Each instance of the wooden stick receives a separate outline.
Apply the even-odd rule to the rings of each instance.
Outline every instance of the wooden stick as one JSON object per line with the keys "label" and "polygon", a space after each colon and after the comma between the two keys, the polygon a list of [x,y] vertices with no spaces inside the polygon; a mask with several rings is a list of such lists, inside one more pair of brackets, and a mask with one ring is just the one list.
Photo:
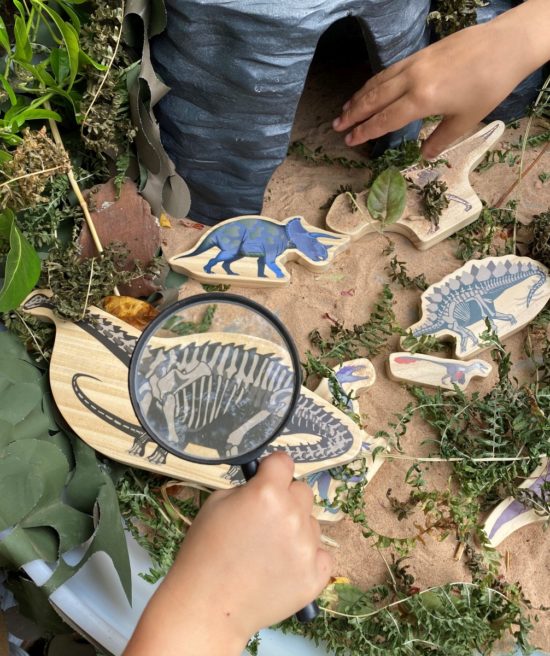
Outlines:
{"label": "wooden stick", "polygon": [[[88,205],[81,191],[73,171],[71,160],[63,142],[56,123],[53,119],[49,119],[49,124],[55,143],[62,149],[66,156],[67,160],[67,176],[81,207],[94,244],[99,254],[103,254],[104,250],[92,219]],[[117,287],[114,287],[113,294],[120,297],[120,293]],[[47,109],[52,110],[48,100],[44,104]]]}

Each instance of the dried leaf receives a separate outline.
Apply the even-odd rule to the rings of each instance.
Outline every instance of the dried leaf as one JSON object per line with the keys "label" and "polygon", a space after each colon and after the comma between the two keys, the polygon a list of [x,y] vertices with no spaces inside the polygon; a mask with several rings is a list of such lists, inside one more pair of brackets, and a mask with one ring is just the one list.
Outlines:
{"label": "dried leaf", "polygon": [[103,306],[106,311],[138,329],[143,330],[160,312],[148,302],[137,299],[127,296],[108,296],[103,299]]}
{"label": "dried leaf", "polygon": [[171,224],[169,216],[165,213],[164,212],[160,214],[159,222],[161,227],[164,228],[172,228],[172,224]]}

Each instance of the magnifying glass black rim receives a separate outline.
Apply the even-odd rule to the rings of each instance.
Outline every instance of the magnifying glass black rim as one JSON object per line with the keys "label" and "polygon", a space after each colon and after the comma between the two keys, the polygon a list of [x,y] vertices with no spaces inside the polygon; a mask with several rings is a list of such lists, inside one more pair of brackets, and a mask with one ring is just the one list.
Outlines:
{"label": "magnifying glass black rim", "polygon": [[[174,303],[162,311],[145,329],[138,339],[130,360],[128,383],[131,402],[141,426],[151,439],[162,448],[177,457],[194,463],[207,465],[220,464],[240,465],[248,463],[260,457],[266,446],[278,436],[287,423],[296,405],[301,390],[301,366],[296,346],[289,332],[282,322],[269,310],[263,306],[245,297],[236,294],[223,292],[211,292],[192,296]],[[140,360],[143,351],[151,336],[162,323],[170,316],[183,309],[199,303],[203,304],[214,302],[231,302],[243,305],[256,312],[271,323],[279,332],[286,343],[295,372],[294,387],[290,403],[287,411],[273,434],[255,449],[241,456],[219,459],[198,458],[191,455],[183,454],[176,449],[159,440],[148,427],[148,423],[141,411],[138,401],[136,385],[137,364]]]}

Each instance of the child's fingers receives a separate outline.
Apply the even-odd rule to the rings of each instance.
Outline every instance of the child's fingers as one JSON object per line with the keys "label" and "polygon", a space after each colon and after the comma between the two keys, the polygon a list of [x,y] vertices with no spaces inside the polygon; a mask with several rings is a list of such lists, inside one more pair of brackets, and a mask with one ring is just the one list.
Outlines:
{"label": "child's fingers", "polygon": [[294,470],[294,462],[285,452],[276,452],[261,460],[257,475],[249,482],[259,484],[272,482],[278,486],[289,487],[293,480]]}
{"label": "child's fingers", "polygon": [[387,81],[371,86],[368,90],[364,88],[354,96],[348,104],[344,106],[345,108],[340,116],[333,123],[333,128],[338,131],[342,131],[347,129],[360,122],[368,119],[372,116],[390,105],[400,98],[406,92],[406,80],[401,76],[395,76]]}
{"label": "child's fingers", "polygon": [[358,125],[346,136],[345,141],[348,146],[353,146],[361,144],[369,140],[375,139],[388,133],[399,129],[413,121],[422,118],[422,114],[418,108],[408,95],[404,95],[395,102],[379,111],[368,120]]}
{"label": "child's fingers", "polygon": [[471,128],[478,122],[469,116],[461,116],[446,117],[428,138],[422,143],[422,154],[427,159],[431,159],[436,157],[456,140],[460,138]]}
{"label": "child's fingers", "polygon": [[293,481],[290,485],[289,490],[296,504],[307,514],[311,514],[314,496],[313,491],[309,485],[303,481]]}

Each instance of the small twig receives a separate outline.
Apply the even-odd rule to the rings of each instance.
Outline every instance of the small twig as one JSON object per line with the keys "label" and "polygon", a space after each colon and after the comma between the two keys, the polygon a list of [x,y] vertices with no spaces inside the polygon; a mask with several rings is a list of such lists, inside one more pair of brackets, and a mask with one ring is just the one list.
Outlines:
{"label": "small twig", "polygon": [[[66,156],[67,160],[67,176],[81,207],[89,230],[96,249],[101,256],[104,250],[92,219],[87,202],[84,198],[77,181],[74,173],[69,155],[64,145],[56,123],[53,119],[49,119],[49,124],[55,143],[62,149]],[[121,296],[117,287],[114,287],[113,292],[114,295]],[[48,100],[43,104],[48,110],[52,110]]]}
{"label": "small twig", "polygon": [[33,332],[20,313],[16,309],[14,312],[19,318],[29,333],[36,347],[44,360],[47,360],[46,356],[44,352],[41,348],[40,345]]}
{"label": "small twig", "polygon": [[22,179],[24,179],[53,172],[61,169],[65,169],[67,167],[64,165],[59,165],[47,169],[43,169],[12,178],[0,184],[0,188],[8,186]]}
{"label": "small twig", "polygon": [[88,300],[90,295],[94,269],[94,263],[96,258],[92,257],[91,260],[90,272],[87,291],[85,300],[82,311],[81,320],[83,320],[87,311],[88,305]]}
{"label": "small twig", "polygon": [[323,534],[321,534],[321,542],[327,546],[338,549],[340,548],[340,544],[336,541]]}

